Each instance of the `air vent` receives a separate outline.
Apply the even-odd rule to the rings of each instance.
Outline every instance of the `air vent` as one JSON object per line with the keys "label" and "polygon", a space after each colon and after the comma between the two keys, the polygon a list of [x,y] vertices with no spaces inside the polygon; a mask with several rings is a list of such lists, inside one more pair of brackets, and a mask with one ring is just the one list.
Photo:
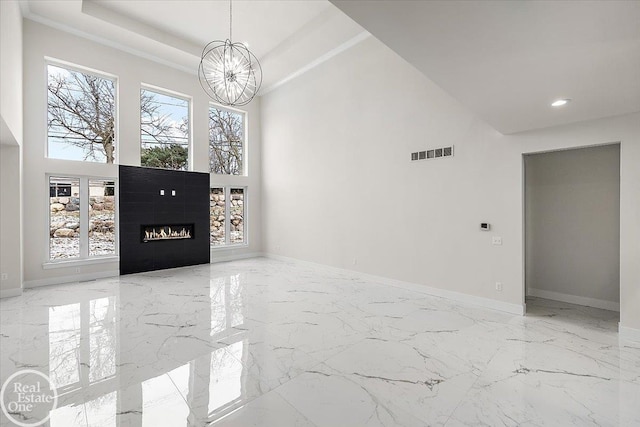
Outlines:
{"label": "air vent", "polygon": [[426,160],[436,159],[446,157],[452,157],[454,152],[453,150],[453,146],[444,147],[431,149],[423,151],[413,152],[411,154],[411,161]]}

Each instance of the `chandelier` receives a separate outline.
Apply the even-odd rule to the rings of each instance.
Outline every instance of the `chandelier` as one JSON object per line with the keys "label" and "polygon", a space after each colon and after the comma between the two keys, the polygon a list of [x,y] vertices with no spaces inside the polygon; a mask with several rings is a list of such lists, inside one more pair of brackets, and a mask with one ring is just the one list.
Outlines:
{"label": "chandelier", "polygon": [[228,106],[240,106],[248,104],[256,95],[262,83],[262,69],[256,57],[244,43],[232,42],[232,5],[230,0],[229,12],[230,20],[229,38],[223,41],[217,40],[208,43],[203,50],[198,72],[200,84],[211,99],[220,104]]}

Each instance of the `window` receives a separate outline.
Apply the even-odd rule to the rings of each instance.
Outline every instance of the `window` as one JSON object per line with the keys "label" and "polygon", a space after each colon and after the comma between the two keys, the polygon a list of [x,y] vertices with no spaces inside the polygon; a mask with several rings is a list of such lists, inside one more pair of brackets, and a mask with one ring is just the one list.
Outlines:
{"label": "window", "polygon": [[116,248],[115,211],[115,181],[111,179],[100,179],[72,177],[58,177],[50,176],[49,181],[49,260],[54,261],[73,259],[83,259],[104,256],[113,256],[117,254]]}
{"label": "window", "polygon": [[215,106],[210,106],[209,113],[209,142],[210,172],[218,174],[237,175],[244,175],[244,150],[245,128],[245,113],[228,110]]}
{"label": "window", "polygon": [[244,209],[244,189],[240,188],[232,188],[230,191],[230,213],[229,217],[230,229],[230,244],[240,244],[244,243],[244,218],[245,214]]}
{"label": "window", "polygon": [[246,202],[245,198],[246,194],[246,188],[224,187],[215,187],[210,189],[210,242],[211,246],[218,246],[246,244],[245,234]]}
{"label": "window", "polygon": [[116,155],[116,84],[115,79],[98,76],[87,72],[72,70],[58,65],[48,64],[47,69],[48,81],[47,150],[49,158],[107,163],[114,163]]}
{"label": "window", "polygon": [[88,234],[89,240],[89,256],[112,255],[116,254],[115,243],[115,182],[103,180],[88,180],[89,192],[89,230]]}
{"label": "window", "polygon": [[210,193],[210,244],[214,246],[226,245],[225,232],[225,214],[226,210],[225,193],[224,188],[211,188]]}
{"label": "window", "polygon": [[[80,234],[81,230],[80,223],[80,182],[78,178],[50,177],[50,198],[49,202],[50,218],[50,240],[49,251],[51,260],[56,260],[80,257]],[[56,195],[61,193],[59,189],[64,189],[63,193],[64,197],[51,196],[52,190]]]}
{"label": "window", "polygon": [[161,93],[147,89],[141,89],[140,100],[141,122],[141,166],[178,170],[188,170],[188,160],[190,140],[189,120],[190,104],[189,100]]}

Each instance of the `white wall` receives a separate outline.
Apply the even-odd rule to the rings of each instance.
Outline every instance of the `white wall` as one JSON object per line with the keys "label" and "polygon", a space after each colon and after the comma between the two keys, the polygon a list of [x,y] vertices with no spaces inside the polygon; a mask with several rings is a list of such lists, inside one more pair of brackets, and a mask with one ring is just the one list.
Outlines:
{"label": "white wall", "polygon": [[[117,165],[70,161],[46,158],[46,71],[45,56],[118,76],[118,140],[117,147],[119,164],[140,165],[140,126],[139,97],[141,83],[156,86],[192,97],[193,171],[208,172],[208,99],[201,87],[195,74],[189,74],[123,52],[25,19],[24,34],[24,83],[25,121],[29,122],[24,135],[24,160],[25,181],[24,185],[25,229],[25,282],[26,286],[91,277],[117,272],[119,262],[115,262],[50,269],[43,269],[43,264],[47,259],[48,231],[48,187],[45,177],[46,173],[86,175],[101,177],[117,177]],[[214,251],[212,259],[261,251],[261,242],[258,225],[260,208],[260,176],[259,101],[255,101],[246,108],[249,122],[248,177],[211,177],[211,184],[230,184],[249,187],[249,246],[241,249]]]}
{"label": "white wall", "polygon": [[[492,299],[519,306],[524,303],[523,186],[523,153],[622,140],[621,183],[621,317],[623,325],[640,329],[640,311],[632,309],[640,303],[638,262],[640,258],[638,213],[640,172],[633,162],[640,159],[639,116],[634,115],[505,137],[492,129],[378,41],[372,37],[262,98],[264,250],[272,253]],[[409,163],[410,151],[455,144],[454,158]],[[479,232],[480,222],[491,222],[492,232]],[[492,235],[504,238],[501,247],[490,244]],[[494,288],[497,281],[504,285],[501,293]]]}
{"label": "white wall", "polygon": [[23,131],[22,112],[22,17],[17,0],[0,1],[0,173],[0,271],[3,275],[0,284],[0,297],[20,295],[22,287],[22,241],[21,190],[22,180],[21,163]]}
{"label": "white wall", "polygon": [[0,297],[15,296],[21,294],[22,284],[22,251],[21,228],[21,202],[20,187],[21,163],[20,159],[21,153],[21,146],[0,145],[0,272],[4,275],[0,283]]}
{"label": "white wall", "polygon": [[[508,161],[510,153],[506,139],[480,120],[378,41],[370,38],[262,98],[263,150],[263,199],[265,251],[281,255],[498,300],[515,305],[522,304],[521,262],[518,256],[519,243],[513,236],[520,219],[512,214],[517,205],[508,194],[517,194],[519,184],[503,180],[505,175],[517,175],[521,164]],[[410,162],[410,152],[454,144],[455,157],[430,161]],[[504,238],[503,246],[493,246],[490,241],[493,234]],[[480,231],[480,222],[490,222],[493,229],[491,233]],[[495,282],[503,283],[503,292],[495,292]]]}
{"label": "white wall", "polygon": [[[17,144],[21,144],[23,136],[22,123],[22,50],[23,46],[22,39],[22,17],[17,0],[2,0],[0,4],[0,94],[0,114],[13,139]],[[5,142],[6,138],[4,134],[1,142]]]}
{"label": "white wall", "polygon": [[620,146],[615,144],[603,146],[529,155],[525,157],[526,237],[526,278],[527,294],[553,298],[604,308],[617,309],[619,302],[620,197]]}

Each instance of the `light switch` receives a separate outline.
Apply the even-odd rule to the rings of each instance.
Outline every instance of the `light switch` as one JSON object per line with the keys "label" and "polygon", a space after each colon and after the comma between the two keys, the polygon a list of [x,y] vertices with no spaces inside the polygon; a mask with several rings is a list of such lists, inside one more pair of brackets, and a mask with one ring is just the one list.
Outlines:
{"label": "light switch", "polygon": [[492,239],[492,244],[495,245],[502,245],[502,238],[499,236],[493,236]]}

